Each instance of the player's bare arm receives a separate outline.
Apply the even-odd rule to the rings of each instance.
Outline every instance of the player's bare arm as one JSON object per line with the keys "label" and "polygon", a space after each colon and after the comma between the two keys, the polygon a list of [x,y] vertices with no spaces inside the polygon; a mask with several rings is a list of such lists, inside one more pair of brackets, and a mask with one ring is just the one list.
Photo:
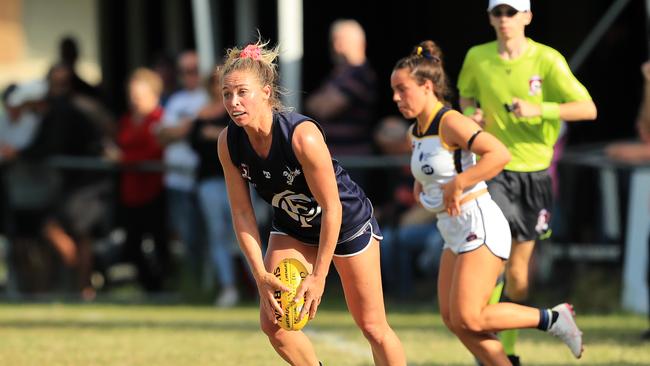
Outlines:
{"label": "player's bare arm", "polygon": [[227,144],[227,138],[228,128],[221,132],[218,142],[218,155],[223,167],[229,201],[231,205],[233,224],[240,247],[246,258],[257,284],[262,304],[267,315],[272,322],[277,323],[274,312],[284,313],[274,297],[274,292],[278,290],[289,291],[273,274],[268,272],[264,265],[261,248],[261,242],[254,211],[252,205],[248,186],[231,160]]}
{"label": "player's bare arm", "polygon": [[316,200],[322,209],[321,227],[318,254],[313,273],[303,281],[296,295],[297,299],[304,294],[305,298],[305,305],[301,313],[301,317],[308,313],[310,318],[314,317],[324,289],[325,281],[335,249],[340,229],[342,217],[342,208],[339,196],[338,189],[329,151],[326,145],[322,134],[315,124],[307,122],[298,126],[294,133],[292,144],[296,155],[303,169],[307,183]]}

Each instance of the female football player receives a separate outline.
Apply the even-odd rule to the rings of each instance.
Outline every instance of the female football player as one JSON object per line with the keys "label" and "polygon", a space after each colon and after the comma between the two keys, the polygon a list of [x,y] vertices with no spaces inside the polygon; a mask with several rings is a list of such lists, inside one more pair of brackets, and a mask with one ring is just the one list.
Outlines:
{"label": "female football player", "polygon": [[[446,106],[449,90],[440,50],[433,41],[424,41],[416,46],[411,54],[399,60],[394,67],[391,77],[392,96],[404,118],[417,120],[411,127],[412,148],[411,169],[415,179],[414,192],[418,201],[426,208],[437,214],[439,230],[445,241],[438,278],[438,295],[440,310],[445,324],[484,365],[511,365],[502,346],[492,332],[515,328],[538,328],[560,337],[578,358],[582,351],[581,334],[575,323],[570,305],[561,304],[551,309],[539,309],[511,303],[488,304],[488,299],[510,252],[510,230],[505,217],[488,192],[484,181],[498,174],[509,161],[510,155],[506,147],[493,136],[485,132],[472,120]],[[475,154],[482,157],[477,163]]]}
{"label": "female football player", "polygon": [[[277,48],[269,49],[259,41],[244,48],[229,49],[223,71],[223,101],[232,121],[221,134],[218,143],[218,152],[224,171],[235,231],[256,281],[260,297],[261,327],[278,354],[291,365],[319,365],[311,340],[301,331],[287,331],[278,326],[274,313],[283,311],[274,298],[275,290],[289,290],[271,273],[282,258],[294,257],[303,262],[309,271],[296,293],[296,298],[304,297],[306,301],[300,315],[314,318],[322,296],[331,261],[339,273],[348,307],[355,321],[369,342],[376,365],[406,365],[405,356],[400,341],[387,322],[384,308],[379,261],[379,245],[380,233],[369,201],[362,190],[330,155],[321,127],[311,118],[287,110],[280,104],[275,60],[278,54]],[[273,226],[266,253],[263,258],[260,236],[249,193],[250,185],[273,207]]]}
{"label": "female football player", "polygon": [[[482,125],[507,147],[512,157],[505,169],[487,183],[490,193],[503,212],[510,225],[512,237],[511,253],[505,272],[505,286],[497,286],[497,292],[503,287],[504,301],[525,302],[528,296],[529,264],[536,240],[551,237],[550,220],[552,213],[553,195],[551,169],[554,150],[563,122],[595,119],[598,111],[587,90],[572,73],[564,57],[557,50],[526,37],[525,29],[533,19],[530,0],[488,0],[487,17],[496,34],[496,40],[472,47],[467,53],[458,80],[461,107],[464,113]],[[505,347],[514,364],[519,363],[514,348],[517,332],[509,331],[500,335]]]}

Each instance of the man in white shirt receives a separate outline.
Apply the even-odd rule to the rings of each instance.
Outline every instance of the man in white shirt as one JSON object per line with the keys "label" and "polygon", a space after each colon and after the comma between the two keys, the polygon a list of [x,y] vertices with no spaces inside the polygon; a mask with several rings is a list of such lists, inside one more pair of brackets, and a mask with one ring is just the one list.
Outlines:
{"label": "man in white shirt", "polygon": [[40,80],[17,85],[12,85],[6,88],[2,96],[3,105],[5,110],[5,114],[0,115],[0,162],[13,159],[17,152],[30,144],[37,128],[39,120],[38,116],[26,107],[28,103],[44,97],[47,90],[47,86],[45,82]]}
{"label": "man in white shirt", "polygon": [[201,262],[201,249],[197,235],[198,213],[195,195],[195,169],[198,163],[198,157],[188,144],[186,137],[200,109],[208,102],[209,98],[202,85],[198,67],[198,57],[195,51],[185,51],[178,56],[178,72],[183,88],[171,95],[165,109],[162,126],[159,132],[159,138],[165,146],[164,155],[164,161],[168,169],[164,177],[164,181],[167,191],[169,217],[171,226],[184,244],[192,267],[199,271]]}

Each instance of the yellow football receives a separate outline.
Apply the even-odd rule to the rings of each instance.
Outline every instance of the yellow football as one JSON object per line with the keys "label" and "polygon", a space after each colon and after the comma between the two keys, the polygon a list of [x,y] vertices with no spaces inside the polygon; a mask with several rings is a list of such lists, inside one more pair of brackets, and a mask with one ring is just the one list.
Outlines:
{"label": "yellow football", "polygon": [[284,312],[284,316],[280,315],[276,310],[275,315],[280,327],[286,330],[300,330],[305,326],[308,320],[308,315],[305,315],[299,322],[298,319],[304,303],[304,298],[299,299],[294,303],[292,303],[298,287],[303,279],[307,276],[308,272],[306,268],[302,262],[294,258],[284,258],[274,270],[274,275],[283,283],[292,290],[288,292],[282,291],[276,291],[274,295]]}

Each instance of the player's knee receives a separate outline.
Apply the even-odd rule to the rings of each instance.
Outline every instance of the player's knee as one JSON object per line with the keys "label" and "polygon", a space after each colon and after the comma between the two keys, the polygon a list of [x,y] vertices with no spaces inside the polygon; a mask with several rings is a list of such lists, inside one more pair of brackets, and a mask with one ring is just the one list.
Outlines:
{"label": "player's knee", "polygon": [[441,317],[445,325],[450,331],[454,332],[453,324],[452,323],[449,312],[447,311],[443,311],[445,312],[441,312]]}
{"label": "player's knee", "polygon": [[275,324],[268,320],[265,319],[260,322],[260,326],[263,333],[267,335],[271,340],[277,338],[280,328]]}
{"label": "player's knee", "polygon": [[506,282],[511,281],[527,281],[528,275],[529,270],[527,265],[521,264],[516,264],[512,263],[508,265],[506,272]]}
{"label": "player's knee", "polygon": [[523,302],[527,300],[528,296],[528,289],[526,288],[518,287],[520,288],[514,287],[507,289],[506,294],[509,299],[514,302]]}
{"label": "player's knee", "polygon": [[528,285],[527,281],[513,280],[506,284],[505,294],[510,300],[518,302],[526,300],[528,295]]}
{"label": "player's knee", "polygon": [[362,321],[358,324],[360,329],[368,341],[372,343],[381,344],[388,329],[388,324],[383,324],[379,322],[373,321]]}
{"label": "player's knee", "polygon": [[455,334],[468,332],[477,333],[485,332],[479,315],[466,312],[462,312],[453,312],[450,318],[452,327]]}
{"label": "player's knee", "polygon": [[522,301],[527,298],[528,290],[528,278],[527,271],[519,270],[513,270],[509,272],[506,282],[505,292],[508,298],[515,301]]}

